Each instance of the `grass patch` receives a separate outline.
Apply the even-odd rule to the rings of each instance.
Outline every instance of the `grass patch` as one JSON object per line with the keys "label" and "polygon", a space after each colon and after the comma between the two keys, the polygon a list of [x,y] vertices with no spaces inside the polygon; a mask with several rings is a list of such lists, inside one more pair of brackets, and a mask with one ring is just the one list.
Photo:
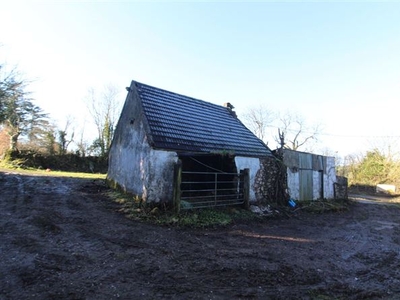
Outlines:
{"label": "grass patch", "polygon": [[89,156],[82,157],[78,155],[70,153],[62,155],[49,155],[31,150],[21,150],[19,151],[7,151],[4,156],[3,161],[16,168],[30,169],[29,168],[46,170],[47,169],[71,172],[96,173],[107,173],[108,161],[107,157]]}
{"label": "grass patch", "polygon": [[125,214],[127,217],[135,220],[147,222],[159,225],[168,226],[200,228],[205,228],[225,226],[238,221],[248,221],[255,220],[260,217],[245,209],[232,207],[226,208],[201,209],[193,210],[186,210],[176,213],[166,207],[144,205],[140,198],[115,190],[107,191],[107,197],[119,204],[120,208],[119,211]]}
{"label": "grass patch", "polygon": [[0,171],[5,172],[16,172],[20,174],[26,175],[37,176],[41,176],[64,177],[76,178],[89,179],[106,179],[106,174],[89,173],[79,172],[54,171],[52,170],[43,170],[31,168],[22,168],[15,164],[10,163],[2,161],[0,161]]}
{"label": "grass patch", "polygon": [[247,222],[260,219],[260,216],[257,215],[246,209],[234,207],[228,207],[226,208],[218,208],[202,209],[182,211],[178,214],[174,213],[167,213],[162,215],[158,218],[157,223],[163,225],[172,225],[180,227],[205,228],[226,226],[233,223],[240,222]]}
{"label": "grass patch", "polygon": [[200,228],[220,226],[226,226],[232,222],[232,215],[225,211],[221,210],[205,209],[193,211],[186,211],[182,213],[178,214],[165,214],[160,218],[158,219],[157,223],[161,224],[170,225],[175,225],[187,227],[193,227]]}
{"label": "grass patch", "polygon": [[347,200],[343,199],[339,199],[337,200],[310,200],[300,201],[296,202],[298,206],[295,210],[296,211],[300,210],[312,213],[338,212],[347,211],[349,208],[350,202]]}

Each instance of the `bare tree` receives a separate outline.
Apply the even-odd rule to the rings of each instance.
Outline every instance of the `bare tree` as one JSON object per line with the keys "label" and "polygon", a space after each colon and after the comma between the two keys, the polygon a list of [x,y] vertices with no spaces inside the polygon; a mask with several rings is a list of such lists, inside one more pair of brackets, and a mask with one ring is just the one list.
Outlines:
{"label": "bare tree", "polygon": [[86,99],[89,110],[97,129],[97,138],[93,141],[92,148],[96,152],[101,156],[106,156],[111,145],[116,123],[120,112],[120,106],[117,97],[119,93],[117,88],[112,83],[104,86],[103,90],[100,92],[95,91],[93,88],[89,89]]}
{"label": "bare tree", "polygon": [[85,157],[86,155],[90,155],[90,146],[87,140],[84,138],[85,134],[86,123],[84,121],[84,124],[80,127],[80,131],[78,133],[79,139],[74,141],[76,145],[77,149],[77,154],[80,156]]}
{"label": "bare tree", "polygon": [[310,125],[306,123],[305,119],[300,115],[288,112],[279,117],[279,123],[278,127],[279,129],[278,136],[275,137],[275,141],[281,144],[282,142],[280,136],[283,134],[285,138],[285,143],[284,147],[293,150],[297,150],[301,147],[309,144],[311,140],[316,141],[319,134],[321,130],[321,125],[319,124]]}
{"label": "bare tree", "polygon": [[53,155],[55,154],[57,145],[56,140],[56,126],[53,124],[51,124],[48,129],[45,136],[45,150],[49,155]]}
{"label": "bare tree", "polygon": [[70,115],[68,115],[65,124],[64,129],[58,130],[58,132],[59,154],[63,155],[67,153],[68,147],[69,146],[72,141],[73,143],[75,133],[74,128],[70,128],[74,122],[74,118]]}
{"label": "bare tree", "polygon": [[259,139],[265,141],[267,137],[267,128],[276,118],[274,113],[264,105],[260,105],[258,106],[249,108],[246,112],[243,117],[244,123]]}
{"label": "bare tree", "polygon": [[[258,137],[265,142],[269,141],[273,141],[277,142],[278,147],[295,150],[310,144],[311,141],[316,141],[321,129],[321,124],[311,125],[307,124],[304,118],[297,114],[289,112],[282,114],[278,117],[278,114],[270,110],[264,105],[260,105],[255,107],[249,108],[243,116],[244,124]],[[279,133],[274,137],[268,129],[272,127],[277,128]]]}

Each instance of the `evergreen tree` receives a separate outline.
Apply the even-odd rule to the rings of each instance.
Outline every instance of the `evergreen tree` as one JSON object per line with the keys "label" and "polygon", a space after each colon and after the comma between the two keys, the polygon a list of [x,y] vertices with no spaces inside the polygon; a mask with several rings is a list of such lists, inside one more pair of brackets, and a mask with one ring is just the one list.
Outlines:
{"label": "evergreen tree", "polygon": [[0,67],[0,124],[2,128],[10,136],[10,145],[9,149],[13,151],[17,150],[18,141],[21,135],[25,135],[30,142],[45,138],[47,130],[49,126],[48,116],[42,110],[42,109],[34,104],[32,99],[28,97],[29,93],[26,90],[27,82],[19,77],[15,69],[9,72],[6,71],[2,64]]}

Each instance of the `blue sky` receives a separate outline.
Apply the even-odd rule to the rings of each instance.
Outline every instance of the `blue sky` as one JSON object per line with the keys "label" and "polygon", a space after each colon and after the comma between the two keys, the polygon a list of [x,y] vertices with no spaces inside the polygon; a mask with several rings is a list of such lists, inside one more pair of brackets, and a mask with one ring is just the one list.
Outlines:
{"label": "blue sky", "polygon": [[[61,124],[67,115],[76,115],[76,122],[82,127],[85,118],[89,118],[83,100],[89,87],[100,88],[105,84],[112,83],[120,88],[122,102],[126,95],[125,88],[134,80],[214,103],[232,102],[240,118],[248,108],[262,104],[274,111],[284,112],[288,110],[301,114],[308,123],[321,123],[324,129],[315,150],[326,148],[342,156],[366,151],[375,147],[397,146],[400,134],[397,124],[400,93],[400,2],[318,2],[255,2],[251,3],[231,2],[99,2],[12,2],[3,4],[0,13],[0,60],[16,66],[29,78],[34,80],[30,88],[37,103]],[[277,128],[271,128],[271,135],[275,134]]]}

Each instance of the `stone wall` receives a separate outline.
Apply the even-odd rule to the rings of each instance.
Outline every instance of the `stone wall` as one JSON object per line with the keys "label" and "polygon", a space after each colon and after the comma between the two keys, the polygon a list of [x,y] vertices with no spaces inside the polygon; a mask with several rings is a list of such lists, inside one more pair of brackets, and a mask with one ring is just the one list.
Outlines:
{"label": "stone wall", "polygon": [[256,198],[258,203],[262,204],[279,205],[286,205],[289,198],[287,187],[287,178],[286,167],[283,163],[281,159],[279,153],[277,157],[271,158],[265,158],[261,159],[261,166],[255,177],[254,187]]}
{"label": "stone wall", "polygon": [[348,180],[346,177],[340,176],[336,176],[336,183],[334,184],[335,194],[335,199],[348,199]]}

